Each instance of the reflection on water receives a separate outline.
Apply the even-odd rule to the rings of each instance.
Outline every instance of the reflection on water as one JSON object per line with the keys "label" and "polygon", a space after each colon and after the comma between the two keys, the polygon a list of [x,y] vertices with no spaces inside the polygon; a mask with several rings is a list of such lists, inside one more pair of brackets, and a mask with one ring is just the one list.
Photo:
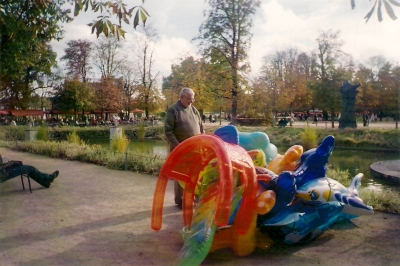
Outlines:
{"label": "reflection on water", "polygon": [[168,147],[166,142],[161,140],[148,140],[144,141],[132,140],[129,145],[128,149],[132,152],[144,154],[152,156],[152,155],[156,155],[160,157],[161,158],[166,158],[168,155]]}
{"label": "reflection on water", "polygon": [[[166,158],[169,152],[169,148],[166,141],[160,140],[146,139],[145,141],[131,140],[128,147],[128,151],[135,153],[139,153],[151,156],[156,155],[160,156],[162,158]],[[87,143],[91,145],[95,144],[99,145],[103,147],[110,147],[110,140],[103,138],[92,138],[84,140]]]}
{"label": "reflection on water", "polygon": [[[372,163],[380,161],[400,159],[400,153],[393,153],[371,152],[363,151],[341,150],[336,149],[332,154],[329,161],[329,167],[337,167],[342,170],[348,170],[352,178],[359,173],[363,173],[364,177],[362,181],[363,185],[379,191],[383,187],[391,187],[392,189],[396,189],[400,191],[400,187],[382,179],[376,179],[371,176],[369,167]],[[151,156],[156,155],[160,156],[162,158],[166,158],[169,152],[169,148],[167,142],[162,140],[157,140],[147,139],[144,141],[131,140],[128,149],[132,152],[137,152]],[[96,138],[96,139],[85,140],[91,144],[97,144],[106,147],[110,147],[110,140],[102,138],[100,139]],[[279,153],[283,154],[288,148],[278,148]]]}
{"label": "reflection on water", "polygon": [[398,185],[384,179],[378,179],[373,177],[370,173],[370,164],[380,161],[392,160],[396,160],[400,159],[400,154],[398,153],[369,152],[363,151],[341,150],[334,150],[329,161],[331,168],[336,166],[343,170],[347,169],[352,177],[359,173],[363,173],[364,177],[362,181],[363,186],[366,186],[375,189],[380,190],[381,187],[390,187],[399,191],[400,191]]}

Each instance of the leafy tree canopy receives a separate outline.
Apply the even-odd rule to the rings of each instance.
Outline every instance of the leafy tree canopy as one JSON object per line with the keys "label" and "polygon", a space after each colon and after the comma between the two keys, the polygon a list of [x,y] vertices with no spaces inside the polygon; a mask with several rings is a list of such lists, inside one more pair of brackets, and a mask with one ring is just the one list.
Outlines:
{"label": "leafy tree canopy", "polygon": [[[124,37],[126,32],[122,28],[122,22],[123,22],[129,25],[130,23],[130,19],[134,13],[133,25],[135,29],[139,25],[140,19],[145,26],[149,13],[145,10],[143,6],[134,6],[130,8],[123,1],[119,0],[113,1],[104,1],[98,2],[91,0],[67,0],[70,2],[75,2],[74,16],[78,16],[81,11],[88,11],[90,7],[92,12],[99,12],[102,14],[97,18],[99,19],[87,24],[92,27],[92,33],[96,32],[98,38],[100,34],[104,34],[107,38],[111,34],[115,36],[119,39],[120,36]],[[117,24],[112,22],[109,17],[114,15],[117,20]],[[142,0],[142,4],[146,1]],[[134,14],[135,9],[136,11]]]}
{"label": "leafy tree canopy", "polygon": [[[365,17],[367,23],[374,13],[376,8],[377,17],[379,22],[383,21],[382,10],[382,4],[385,8],[386,12],[392,20],[396,20],[397,18],[393,9],[393,7],[400,7],[400,3],[396,0],[375,0],[373,7],[371,9]],[[351,5],[354,10],[355,7],[355,0],[351,0]]]}
{"label": "leafy tree canopy", "polygon": [[49,73],[56,60],[56,55],[48,44],[49,40],[62,38],[62,31],[56,22],[61,21],[66,21],[69,19],[66,13],[61,10],[59,6],[48,1],[24,1],[12,0],[10,1],[1,1],[0,18],[0,31],[1,35],[0,54],[1,54],[0,61],[0,90],[5,96],[6,106],[13,108],[26,108],[30,97],[33,92],[31,83],[37,80],[42,73]]}

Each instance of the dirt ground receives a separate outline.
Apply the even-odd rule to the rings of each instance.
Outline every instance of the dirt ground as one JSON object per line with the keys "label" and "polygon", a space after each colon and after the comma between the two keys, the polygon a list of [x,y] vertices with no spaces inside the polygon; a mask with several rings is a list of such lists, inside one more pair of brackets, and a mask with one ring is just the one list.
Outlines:
{"label": "dirt ground", "polygon": [[[33,165],[45,172],[60,170],[60,175],[49,189],[43,189],[32,180],[32,193],[22,189],[20,178],[15,178],[0,185],[0,266],[17,265],[63,265],[67,266],[74,265],[173,265],[183,243],[179,233],[182,226],[181,211],[173,205],[173,186],[169,183],[164,204],[163,228],[157,233],[150,228],[152,198],[157,177],[122,171],[112,170],[99,166],[77,162],[61,160],[0,148],[0,153],[10,159],[21,160],[26,164]],[[373,215],[360,217],[349,222],[336,224],[321,236],[310,243],[292,246],[274,245],[269,251],[257,250],[249,256],[239,258],[229,249],[220,250],[207,256],[201,265],[400,265],[400,215],[377,212]]]}

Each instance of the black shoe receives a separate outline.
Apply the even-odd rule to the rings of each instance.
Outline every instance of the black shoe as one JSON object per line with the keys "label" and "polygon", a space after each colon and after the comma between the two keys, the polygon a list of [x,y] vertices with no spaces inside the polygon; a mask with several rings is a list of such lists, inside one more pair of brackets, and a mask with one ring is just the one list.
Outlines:
{"label": "black shoe", "polygon": [[49,176],[52,178],[51,183],[57,176],[58,178],[59,172],[59,171],[57,170]]}
{"label": "black shoe", "polygon": [[177,198],[176,200],[175,198],[175,203],[179,209],[182,209],[182,202],[183,202],[182,198]]}
{"label": "black shoe", "polygon": [[39,183],[41,185],[46,188],[49,188],[51,184],[54,180],[59,174],[59,172],[57,169],[54,173],[50,174],[50,179],[44,180]]}

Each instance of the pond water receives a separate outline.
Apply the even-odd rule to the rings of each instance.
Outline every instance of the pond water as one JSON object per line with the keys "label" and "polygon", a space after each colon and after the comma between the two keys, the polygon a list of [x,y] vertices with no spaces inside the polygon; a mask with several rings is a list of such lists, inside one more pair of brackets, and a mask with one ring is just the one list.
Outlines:
{"label": "pond water", "polygon": [[389,188],[396,191],[400,192],[400,186],[397,184],[384,179],[378,178],[373,177],[370,173],[370,164],[380,161],[392,160],[396,160],[400,159],[400,154],[398,153],[375,152],[365,151],[343,150],[337,149],[332,152],[329,162],[329,167],[339,167],[342,171],[347,169],[351,177],[353,177],[359,173],[363,173],[364,177],[361,184],[375,190],[381,190],[381,188]]}
{"label": "pond water", "polygon": [[[364,177],[362,181],[362,185],[375,190],[380,190],[383,188],[389,188],[400,192],[400,186],[389,182],[383,179],[374,178],[370,173],[369,167],[372,163],[380,161],[400,159],[400,153],[391,153],[377,152],[363,151],[345,150],[335,149],[332,154],[329,161],[329,167],[337,167],[342,170],[348,170],[352,178],[359,173],[363,173]],[[169,151],[169,147],[166,141],[147,139],[144,141],[131,140],[128,149],[131,152],[139,152],[150,156],[157,155],[163,158],[167,158]],[[89,144],[97,144],[106,147],[110,147],[110,140],[102,138],[98,139],[92,138],[94,139],[86,140]],[[278,151],[281,155],[288,149],[284,147],[278,147]]]}
{"label": "pond water", "polygon": [[[151,156],[156,155],[160,156],[162,158],[167,158],[169,151],[169,147],[166,141],[163,140],[145,139],[145,141],[131,140],[128,147],[128,151],[132,152],[136,152],[147,155]],[[91,145],[95,144],[100,145],[103,147],[110,147],[110,140],[105,138],[93,138],[89,139],[82,139],[87,143]]]}

